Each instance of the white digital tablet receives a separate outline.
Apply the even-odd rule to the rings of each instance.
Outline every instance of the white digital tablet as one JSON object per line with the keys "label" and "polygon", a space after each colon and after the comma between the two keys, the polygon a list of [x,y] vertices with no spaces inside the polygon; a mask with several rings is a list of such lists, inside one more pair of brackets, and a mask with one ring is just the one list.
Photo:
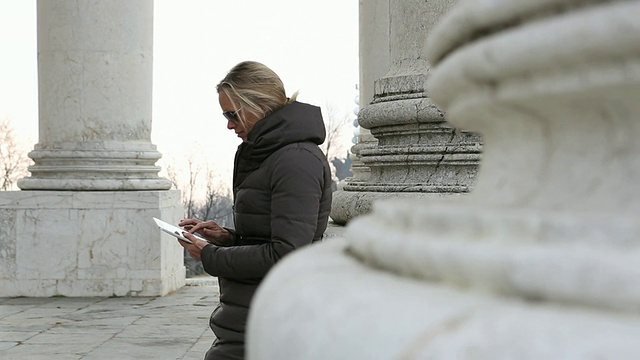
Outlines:
{"label": "white digital tablet", "polygon": [[[154,217],[153,218],[157,225],[162,231],[179,239],[188,243],[192,243],[192,241],[185,237],[183,233],[188,231],[183,228],[176,226],[172,225]],[[202,240],[208,241],[197,234],[192,234],[196,237]]]}

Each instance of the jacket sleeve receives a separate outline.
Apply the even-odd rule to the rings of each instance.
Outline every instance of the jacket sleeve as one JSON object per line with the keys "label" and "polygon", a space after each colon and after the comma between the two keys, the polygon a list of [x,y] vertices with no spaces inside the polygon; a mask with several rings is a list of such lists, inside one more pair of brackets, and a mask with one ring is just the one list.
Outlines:
{"label": "jacket sleeve", "polygon": [[222,227],[226,230],[232,235],[233,239],[230,244],[226,244],[223,246],[232,246],[238,243],[239,237],[235,229],[230,228],[226,227]]}
{"label": "jacket sleeve", "polygon": [[300,247],[311,243],[315,234],[323,189],[325,168],[321,160],[308,150],[301,147],[282,150],[274,160],[271,175],[271,242],[259,245],[223,247],[208,244],[202,251],[201,257],[204,269],[209,275],[233,278],[262,278],[274,264],[288,253]]}

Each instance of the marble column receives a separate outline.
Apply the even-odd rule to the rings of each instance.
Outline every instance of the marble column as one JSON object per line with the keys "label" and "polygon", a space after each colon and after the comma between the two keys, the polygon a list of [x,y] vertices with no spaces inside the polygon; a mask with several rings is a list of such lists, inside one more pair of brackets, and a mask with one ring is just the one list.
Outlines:
{"label": "marble column", "polygon": [[376,204],[372,212],[349,223],[343,241],[334,240],[290,255],[266,278],[255,297],[249,319],[249,359],[291,358],[378,359],[629,359],[640,358],[640,238],[640,140],[640,48],[640,1],[518,0],[463,0],[456,4],[431,33],[427,52],[433,67],[427,88],[437,105],[446,111],[451,124],[481,133],[484,140],[483,162],[472,194],[431,201],[396,199]]}
{"label": "marble column", "polygon": [[[383,199],[401,197],[408,198],[421,197],[427,199],[468,193],[474,181],[481,153],[481,139],[477,134],[451,127],[446,121],[444,113],[434,105],[424,85],[429,75],[429,65],[424,55],[426,37],[439,17],[453,4],[454,0],[421,1],[417,0],[393,0],[386,3],[387,20],[378,19],[383,15],[382,4],[378,4],[378,17],[361,18],[361,27],[377,47],[376,52],[366,51],[368,47],[361,45],[361,52],[369,61],[361,60],[363,67],[375,64],[377,54],[389,54],[389,67],[385,75],[377,79],[374,84],[372,101],[361,110],[358,119],[361,126],[368,129],[377,142],[366,141],[354,149],[360,162],[370,170],[366,179],[354,179],[347,182],[342,189],[334,194],[331,217],[337,224],[343,224],[360,215],[370,212],[373,202]],[[388,26],[386,43],[370,29],[376,27],[368,24],[371,19],[378,20],[377,28]],[[361,9],[374,6],[361,4]],[[367,89],[365,81],[362,89]]]}
{"label": "marble column", "polygon": [[29,155],[35,164],[29,168],[31,176],[20,180],[18,186],[24,190],[166,190],[172,185],[169,180],[158,177],[159,167],[154,165],[161,155],[150,141],[151,129],[153,43],[153,24],[152,1],[102,1],[62,0],[62,1],[38,1],[38,50],[39,142]]}
{"label": "marble column", "polygon": [[154,165],[161,155],[150,141],[151,119],[153,47],[153,0],[38,0],[37,5],[39,104],[39,142],[29,155],[35,163],[29,169],[32,175],[17,182],[22,191],[0,193],[0,296],[141,296],[164,295],[184,285],[185,275],[181,248],[173,238],[162,235],[151,218],[155,217],[174,222],[184,216],[179,193],[170,189],[171,181],[157,176],[160,168]]}

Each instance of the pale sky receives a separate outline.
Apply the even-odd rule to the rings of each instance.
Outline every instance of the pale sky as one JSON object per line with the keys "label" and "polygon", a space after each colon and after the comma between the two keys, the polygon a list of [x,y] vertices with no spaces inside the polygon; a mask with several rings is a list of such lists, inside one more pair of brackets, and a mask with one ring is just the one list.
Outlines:
{"label": "pale sky", "polygon": [[[299,91],[298,100],[326,108],[327,104],[342,113],[353,114],[358,80],[358,0],[328,0],[305,2],[294,0],[247,0],[225,1],[203,0],[156,0],[154,6],[154,68],[152,141],[163,155],[159,165],[181,161],[193,153],[207,158],[207,163],[216,168],[221,177],[230,180],[234,151],[240,140],[228,130],[217,101],[215,86],[232,66],[243,60],[257,60],[269,66],[281,76],[288,94]],[[37,95],[36,0],[0,0],[0,119],[10,118],[18,136],[32,144],[37,143],[38,106]],[[348,128],[347,142],[353,134]]]}

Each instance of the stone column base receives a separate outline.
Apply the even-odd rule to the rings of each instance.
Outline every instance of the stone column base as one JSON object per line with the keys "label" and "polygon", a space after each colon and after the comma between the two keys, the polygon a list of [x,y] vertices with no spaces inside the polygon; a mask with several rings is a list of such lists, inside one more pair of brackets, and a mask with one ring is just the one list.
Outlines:
{"label": "stone column base", "polygon": [[356,191],[348,191],[338,190],[333,193],[332,209],[330,215],[335,224],[341,225],[345,225],[350,221],[359,216],[368,214],[372,211],[374,203],[380,200],[393,199],[424,199],[426,204],[431,200],[468,194],[464,192],[457,193],[453,192],[431,192],[427,193],[411,192],[378,192]]}
{"label": "stone column base", "polygon": [[72,191],[16,191],[11,192],[0,192],[0,297],[26,296],[33,297],[66,296],[73,297],[96,296],[161,296],[184,286],[185,276],[182,247],[172,237],[162,234],[151,218],[157,217],[173,223],[184,216],[179,191],[78,192]]}
{"label": "stone column base", "polygon": [[[249,315],[247,358],[252,360],[273,359],[573,359],[622,359],[639,358],[640,342],[634,340],[640,336],[640,320],[631,314],[613,313],[589,307],[570,307],[565,304],[534,301],[521,301],[515,297],[504,297],[474,288],[454,287],[449,283],[435,282],[405,277],[368,266],[350,255],[349,242],[337,239],[303,249],[287,257],[268,275],[256,294]],[[396,249],[386,248],[392,255]]]}

